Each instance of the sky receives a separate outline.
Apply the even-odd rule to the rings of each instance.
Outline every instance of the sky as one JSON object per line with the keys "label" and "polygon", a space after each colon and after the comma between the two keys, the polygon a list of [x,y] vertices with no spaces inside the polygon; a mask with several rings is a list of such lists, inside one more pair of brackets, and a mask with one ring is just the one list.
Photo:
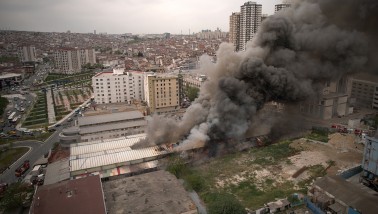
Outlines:
{"label": "sky", "polygon": [[[229,17],[232,12],[240,12],[240,7],[248,0],[0,0],[0,29],[20,30],[27,31],[58,32],[65,32],[69,30],[76,33],[93,33],[95,29],[97,33],[106,32],[110,34],[121,34],[125,33],[142,34],[164,33],[168,32],[172,34],[188,34],[190,28],[190,33],[195,33],[205,29],[215,30],[218,26],[222,31],[229,31]],[[274,5],[282,2],[282,0],[256,0],[257,4],[262,4],[262,10],[263,14],[274,14]]]}

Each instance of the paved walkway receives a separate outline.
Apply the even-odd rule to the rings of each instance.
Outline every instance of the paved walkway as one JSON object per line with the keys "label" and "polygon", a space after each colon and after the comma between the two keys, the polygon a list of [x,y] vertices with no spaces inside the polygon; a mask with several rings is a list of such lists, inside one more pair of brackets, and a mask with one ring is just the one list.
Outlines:
{"label": "paved walkway", "polygon": [[50,89],[49,88],[46,92],[46,98],[48,114],[48,118],[49,124],[53,124],[56,123],[56,120],[54,107],[52,95],[52,93]]}

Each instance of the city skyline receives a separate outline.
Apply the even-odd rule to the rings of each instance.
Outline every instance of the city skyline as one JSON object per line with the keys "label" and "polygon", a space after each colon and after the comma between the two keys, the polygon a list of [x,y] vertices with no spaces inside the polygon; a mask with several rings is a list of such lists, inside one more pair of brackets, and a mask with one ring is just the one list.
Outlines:
{"label": "city skyline", "polygon": [[[219,28],[223,31],[229,31],[229,15],[233,12],[240,10],[240,6],[247,2],[246,0],[228,1],[206,1],[190,0],[177,1],[167,0],[139,1],[129,0],[125,1],[113,0],[99,0],[91,1],[85,0],[78,2],[70,0],[62,2],[52,2],[44,0],[39,0],[30,2],[26,2],[18,0],[5,0],[0,3],[0,29],[4,29],[24,31],[59,32],[63,32],[70,31],[76,33],[93,33],[95,29],[97,33],[105,32],[111,34],[131,33],[136,34],[162,33],[167,32],[174,34],[185,34],[199,32],[205,29],[209,29],[214,30]],[[274,14],[274,5],[283,2],[280,0],[255,1],[262,6],[262,14]]]}

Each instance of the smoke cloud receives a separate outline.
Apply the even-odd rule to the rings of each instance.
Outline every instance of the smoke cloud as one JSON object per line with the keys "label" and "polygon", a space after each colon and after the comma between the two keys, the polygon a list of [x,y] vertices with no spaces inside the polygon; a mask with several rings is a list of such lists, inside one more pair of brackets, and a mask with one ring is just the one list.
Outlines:
{"label": "smoke cloud", "polygon": [[299,102],[318,95],[326,81],[336,80],[348,74],[363,71],[372,71],[376,70],[377,45],[375,41],[377,34],[376,22],[378,23],[377,3],[373,0],[305,0],[299,2],[292,7],[267,18],[262,24],[254,39],[247,44],[247,50],[243,52],[234,52],[232,44],[222,44],[217,52],[217,60],[215,64],[207,63],[203,72],[207,74],[209,79],[201,89],[199,96],[189,108],[181,120],[177,121],[155,116],[150,125],[146,144],[150,145],[183,141],[178,149],[192,148],[197,144],[206,143],[210,146],[229,139],[237,140],[245,137],[246,133],[251,131],[259,119],[258,113],[268,101],[275,101],[291,104]]}

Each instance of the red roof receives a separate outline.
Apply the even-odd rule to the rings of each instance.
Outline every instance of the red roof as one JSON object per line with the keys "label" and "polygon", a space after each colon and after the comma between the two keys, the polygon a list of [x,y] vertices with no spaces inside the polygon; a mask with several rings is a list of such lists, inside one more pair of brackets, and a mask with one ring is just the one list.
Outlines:
{"label": "red roof", "polygon": [[34,197],[32,207],[31,205],[30,213],[35,214],[49,214],[53,213],[56,214],[79,213],[104,214],[106,211],[100,177],[97,175],[74,180],[64,181],[59,183],[38,187],[37,191]]}

